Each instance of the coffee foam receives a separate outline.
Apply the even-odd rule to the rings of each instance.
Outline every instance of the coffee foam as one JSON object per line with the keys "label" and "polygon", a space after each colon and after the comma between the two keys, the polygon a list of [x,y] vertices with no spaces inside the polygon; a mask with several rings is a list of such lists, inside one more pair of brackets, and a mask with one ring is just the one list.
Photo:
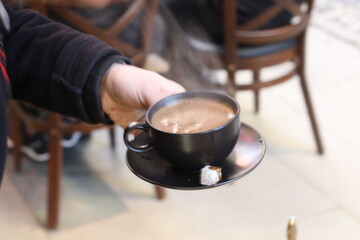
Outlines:
{"label": "coffee foam", "polygon": [[173,104],[164,107],[158,110],[152,117],[151,122],[154,127],[163,131],[174,133],[194,133],[206,131],[223,125],[235,117],[235,114],[231,107],[224,103],[215,100],[204,98],[191,98],[180,100]]}

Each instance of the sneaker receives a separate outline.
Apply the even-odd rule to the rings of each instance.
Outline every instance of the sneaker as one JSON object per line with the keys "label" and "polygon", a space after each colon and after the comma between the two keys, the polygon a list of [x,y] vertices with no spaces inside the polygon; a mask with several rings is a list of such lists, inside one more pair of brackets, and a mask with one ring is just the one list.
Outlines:
{"label": "sneaker", "polygon": [[50,155],[48,151],[48,141],[46,138],[45,134],[41,133],[39,133],[32,136],[23,136],[23,144],[20,149],[22,153],[28,157],[30,159],[36,162],[44,162],[49,160]]}
{"label": "sneaker", "polygon": [[64,135],[62,140],[61,143],[62,147],[66,148],[70,148],[75,146],[79,141],[81,139],[82,135],[80,132],[74,132],[76,133],[65,135]]}

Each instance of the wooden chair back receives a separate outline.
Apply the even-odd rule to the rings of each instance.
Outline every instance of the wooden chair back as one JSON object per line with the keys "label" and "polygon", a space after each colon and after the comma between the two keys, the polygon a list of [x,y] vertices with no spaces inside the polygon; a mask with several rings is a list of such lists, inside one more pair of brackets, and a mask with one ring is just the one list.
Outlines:
{"label": "wooden chair back", "polygon": [[[280,63],[289,59],[294,59],[296,54],[297,55],[303,54],[303,52],[295,51],[290,52],[281,57],[279,52],[272,54],[272,56],[267,58],[247,59],[243,61],[237,61],[237,54],[238,46],[242,44],[251,45],[262,45],[285,41],[293,38],[297,38],[297,46],[300,51],[304,46],[304,41],[301,40],[305,35],[309,22],[310,15],[313,4],[313,0],[308,0],[300,5],[294,0],[275,0],[272,6],[257,16],[255,16],[249,21],[241,25],[237,25],[236,0],[227,0],[223,2],[224,37],[225,45],[224,61],[226,68],[230,73],[230,75],[234,74],[235,69],[258,69]],[[290,21],[287,25],[270,29],[260,29],[264,24],[270,21],[277,16],[284,10],[287,11],[293,15],[296,22],[292,25]],[[274,54],[279,54],[279,59],[274,58]],[[261,89],[261,86],[256,87]],[[303,9],[305,5],[306,10]]]}
{"label": "wooden chair back", "polygon": [[[227,87],[229,94],[234,95],[237,90],[253,90],[255,99],[255,111],[259,111],[259,93],[260,89],[276,85],[291,79],[295,76],[299,76],[315,139],[318,153],[323,153],[323,148],[318,129],[307,85],[305,70],[305,52],[306,34],[313,6],[313,0],[305,0],[300,4],[295,0],[273,0],[273,4],[267,9],[245,23],[238,25],[236,8],[237,0],[223,0],[222,7],[224,38],[223,64],[228,74],[229,83]],[[244,48],[243,46],[257,48],[287,41],[294,41],[291,46],[272,52],[249,57],[242,57],[240,53]],[[264,68],[287,62],[288,61],[294,62],[295,67],[282,75],[278,77],[268,80],[262,79],[261,70]],[[263,25],[269,22],[284,11],[290,13],[293,17],[289,23],[282,26],[276,27],[269,29],[262,29]],[[248,84],[238,84],[235,80],[235,74],[237,70],[242,70],[244,69],[252,70],[253,76],[253,81]]]}

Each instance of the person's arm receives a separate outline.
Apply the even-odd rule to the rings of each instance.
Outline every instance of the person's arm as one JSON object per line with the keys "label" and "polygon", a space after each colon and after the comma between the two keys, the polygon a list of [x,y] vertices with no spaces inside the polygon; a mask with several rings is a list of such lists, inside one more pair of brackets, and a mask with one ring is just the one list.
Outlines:
{"label": "person's arm", "polygon": [[[31,10],[22,10],[18,11],[9,11],[11,26],[10,34],[5,38],[4,45],[7,58],[7,67],[11,81],[13,93],[13,98],[32,103],[43,108],[56,111],[62,114],[72,116],[90,122],[100,122],[90,115],[84,104],[84,99],[91,99],[93,96],[86,96],[84,91],[87,81],[95,82],[107,69],[101,69],[101,65],[106,64],[110,65],[113,61],[120,61],[129,62],[118,51],[101,42],[95,38],[76,31],[62,24],[54,22]],[[104,72],[93,73],[92,69],[100,69]]]}
{"label": "person's arm", "polygon": [[[122,126],[126,126],[128,122],[140,119],[134,116],[134,112],[142,112],[155,102],[142,100],[152,97],[155,101],[174,93],[184,90],[181,86],[154,73],[124,64],[130,62],[121,53],[95,38],[81,33],[63,25],[52,21],[30,10],[23,10],[18,12],[9,12],[12,27],[10,35],[5,38],[5,49],[8,60],[8,69],[13,91],[13,97],[65,115],[72,116],[88,122],[97,123],[110,123],[102,112],[105,111],[114,121]],[[99,93],[102,78],[105,82],[101,95]],[[114,64],[121,61],[122,65]],[[106,86],[111,85],[111,90]],[[124,112],[120,107],[125,107]]]}

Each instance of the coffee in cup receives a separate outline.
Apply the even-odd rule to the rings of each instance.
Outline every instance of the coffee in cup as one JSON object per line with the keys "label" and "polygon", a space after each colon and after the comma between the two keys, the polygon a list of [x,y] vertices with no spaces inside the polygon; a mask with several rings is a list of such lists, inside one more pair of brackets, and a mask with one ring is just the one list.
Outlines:
{"label": "coffee in cup", "polygon": [[[132,123],[125,129],[124,136],[124,140],[127,147],[131,150],[137,152],[144,152],[155,149],[160,156],[170,163],[179,168],[190,169],[199,169],[207,165],[215,166],[220,165],[230,153],[237,141],[240,127],[240,107],[235,99],[227,95],[218,92],[208,91],[193,91],[176,94],[168,97],[160,101],[151,107],[148,112],[146,118],[146,122],[136,122]],[[129,139],[129,135],[135,129],[139,129],[144,131],[148,135],[150,140],[148,144],[143,146],[134,146]]]}
{"label": "coffee in cup", "polygon": [[166,132],[184,134],[196,133],[210,130],[223,125],[231,119],[235,117],[235,113],[231,106],[217,100],[206,98],[198,97],[196,98],[189,98],[181,99],[171,104],[161,108],[154,113],[150,121],[155,128]]}

